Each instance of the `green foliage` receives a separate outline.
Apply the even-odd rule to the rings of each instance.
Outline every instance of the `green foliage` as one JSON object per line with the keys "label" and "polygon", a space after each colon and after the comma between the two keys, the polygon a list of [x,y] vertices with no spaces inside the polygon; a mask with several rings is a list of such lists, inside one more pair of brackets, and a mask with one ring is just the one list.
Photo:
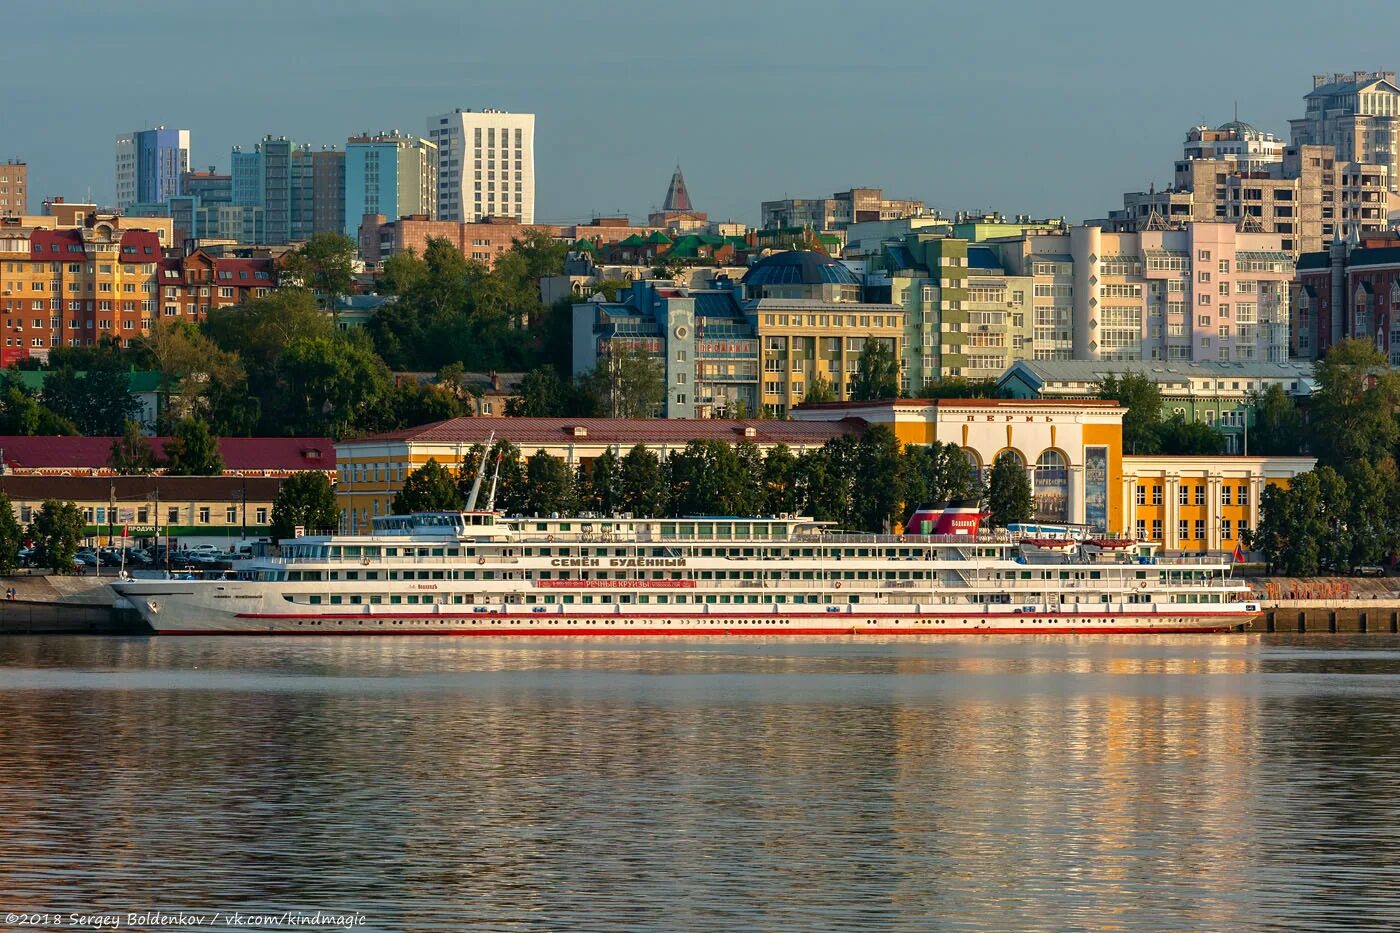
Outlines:
{"label": "green foliage", "polygon": [[1000,397],[994,381],[988,380],[971,380],[961,377],[951,377],[947,379],[926,381],[918,393],[920,398],[939,399],[993,398]]}
{"label": "green foliage", "polygon": [[823,376],[815,375],[809,383],[803,398],[803,403],[822,403],[836,401],[836,392],[831,382]]}
{"label": "green foliage", "polygon": [[899,443],[889,425],[875,424],[866,429],[857,446],[851,506],[852,513],[849,526],[858,530],[875,533],[888,531],[892,522],[898,519],[901,500],[899,479],[901,451]]}
{"label": "green foliage", "polygon": [[556,514],[565,515],[572,513],[575,506],[574,471],[563,459],[550,455],[541,449],[526,460],[526,486],[524,492],[524,513],[544,516]]}
{"label": "green foliage", "polygon": [[1338,468],[1362,460],[1374,462],[1394,452],[1400,436],[1400,426],[1396,416],[1400,409],[1400,374],[1390,369],[1385,355],[1368,340],[1352,339],[1335,344],[1315,367],[1316,389],[1312,396],[1310,411],[1311,449],[1321,462]]}
{"label": "green foliage", "polygon": [[905,449],[900,467],[900,479],[905,519],[920,507],[961,500],[980,500],[982,496],[981,482],[971,462],[961,448],[954,444],[935,441],[927,446],[911,446]]}
{"label": "green foliage", "polygon": [[655,417],[660,413],[666,390],[663,365],[660,359],[643,351],[623,348],[600,360],[595,369],[580,380],[580,391],[593,400],[593,408],[604,417],[631,418],[644,418]]}
{"label": "green foliage", "polygon": [[359,335],[334,334],[328,337],[298,338],[286,348],[282,362],[284,389],[280,398],[268,401],[273,410],[281,412],[278,421],[282,433],[306,436],[326,431],[338,438],[378,429],[386,423],[384,404],[391,387],[390,373],[368,342]]}
{"label": "green foliage", "polygon": [[302,526],[310,533],[335,531],[339,523],[340,511],[334,488],[325,473],[308,471],[293,474],[282,481],[271,511],[271,533],[274,540],[279,542],[294,537],[296,526]]}
{"label": "green foliage", "polygon": [[75,572],[73,559],[85,528],[82,512],[73,502],[63,502],[53,499],[46,499],[34,517],[26,536],[33,541],[37,565],[50,567],[54,574],[70,574]]}
{"label": "green foliage", "polygon": [[49,435],[75,436],[79,434],[77,427],[68,419],[58,415],[41,403],[23,385],[6,375],[0,386],[0,433],[12,435],[34,436]]}
{"label": "green foliage", "polygon": [[140,405],[130,393],[127,371],[116,352],[91,354],[88,369],[81,373],[66,364],[48,373],[42,392],[44,405],[60,417],[72,422],[81,434],[91,436],[112,435],[120,433],[125,422],[137,413]]}
{"label": "green foliage", "polygon": [[430,459],[425,465],[409,473],[400,491],[395,495],[391,508],[393,514],[408,514],[418,512],[447,511],[459,510],[464,507],[464,499],[456,478],[434,459]]}
{"label": "green foliage", "polygon": [[858,369],[851,385],[851,399],[861,401],[899,398],[900,390],[900,377],[899,364],[891,340],[871,336],[867,338],[858,360]]}
{"label": "green foliage", "polygon": [[322,473],[302,472],[287,477],[281,484],[271,512],[271,534],[275,543],[295,537],[299,525],[308,534],[333,532],[339,523],[340,511],[336,502],[334,489]]}
{"label": "green foliage", "polygon": [[993,527],[1004,527],[1009,524],[1028,521],[1034,514],[1033,496],[1029,476],[1025,467],[1017,457],[1009,452],[1003,452],[995,461],[990,475],[988,498],[989,523]]}
{"label": "green foliage", "polygon": [[628,511],[637,516],[650,517],[664,515],[668,490],[663,469],[658,455],[639,443],[631,449],[617,464],[615,485],[616,499],[611,509],[604,510],[604,514],[614,511]]}
{"label": "green foliage", "polygon": [[1166,455],[1215,455],[1223,452],[1224,438],[1215,428],[1203,422],[1187,421],[1182,413],[1177,413],[1171,418],[1156,425],[1159,452]]}
{"label": "green foliage", "polygon": [[787,514],[796,511],[798,504],[798,459],[784,443],[771,447],[764,459],[762,470],[763,512],[770,515]]}
{"label": "green foliage", "polygon": [[341,233],[325,232],[314,234],[301,247],[284,258],[287,270],[318,296],[325,307],[335,312],[340,297],[350,293],[353,281],[354,263],[358,250],[358,243]]}
{"label": "green foliage", "polygon": [[610,448],[580,469],[576,481],[576,500],[579,511],[611,514],[617,510],[620,459]]}
{"label": "green foliage", "polygon": [[109,460],[111,468],[121,475],[145,475],[154,472],[156,461],[155,455],[148,439],[142,434],[140,425],[133,421],[127,420],[121,435],[113,440]]}
{"label": "green foliage", "polygon": [[556,370],[550,366],[542,366],[528,372],[522,377],[520,385],[520,398],[509,400],[506,409],[507,416],[550,417],[563,416],[571,401],[571,388],[561,380]]}
{"label": "green foliage", "polygon": [[1364,461],[1350,464],[1344,474],[1325,465],[1294,477],[1288,488],[1268,484],[1261,497],[1259,526],[1249,536],[1250,547],[1262,551],[1270,571],[1290,576],[1308,576],[1330,572],[1346,572],[1360,565],[1377,563],[1395,554],[1400,545],[1400,485],[1394,460],[1386,456],[1377,466]]}
{"label": "green foliage", "polygon": [[408,379],[396,385],[391,385],[384,397],[384,413],[381,428],[400,428],[416,426],[458,417],[465,413],[463,400],[451,385],[422,383],[415,379]]}
{"label": "green foliage", "polygon": [[223,463],[219,451],[217,438],[212,435],[207,424],[196,418],[186,418],[177,425],[171,437],[164,446],[166,460],[165,471],[167,475],[180,476],[214,476],[223,474]]}
{"label": "green foliage", "polygon": [[757,515],[761,504],[760,491],[748,457],[741,457],[735,446],[716,440],[697,440],[689,443],[683,450],[672,452],[667,462],[671,491],[671,511],[673,515]]}
{"label": "green foliage", "polygon": [[1145,376],[1135,373],[1126,373],[1121,376],[1110,374],[1100,382],[1099,399],[1115,401],[1127,409],[1123,419],[1123,452],[1139,455],[1155,454],[1161,450],[1161,439],[1158,426],[1162,419],[1162,398],[1157,384]]}
{"label": "green foliage", "polygon": [[1251,395],[1252,423],[1248,435],[1248,453],[1255,455],[1278,456],[1300,455],[1303,451],[1305,441],[1303,421],[1295,404],[1279,384],[1272,384],[1264,392]]}
{"label": "green foliage", "polygon": [[23,534],[13,504],[7,495],[0,493],[0,574],[12,574],[18,569],[18,552],[22,543]]}

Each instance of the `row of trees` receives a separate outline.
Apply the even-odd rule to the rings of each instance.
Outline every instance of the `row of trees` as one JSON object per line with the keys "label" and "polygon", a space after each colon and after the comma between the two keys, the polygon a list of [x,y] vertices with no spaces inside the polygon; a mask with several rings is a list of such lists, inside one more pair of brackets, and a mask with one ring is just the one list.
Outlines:
{"label": "row of trees", "polygon": [[1256,405],[1257,426],[1250,448],[1262,453],[1295,454],[1308,450],[1317,457],[1318,467],[1296,477],[1287,488],[1268,486],[1260,499],[1260,521],[1248,543],[1263,554],[1271,570],[1293,576],[1349,571],[1358,566],[1378,563],[1400,552],[1400,399],[1400,374],[1389,368],[1387,356],[1368,340],[1347,340],[1333,346],[1315,368],[1315,384],[1305,419],[1281,392],[1267,392]]}
{"label": "row of trees", "polygon": [[951,500],[988,500],[994,525],[1026,520],[1032,515],[1031,487],[1025,469],[1011,456],[996,463],[986,488],[968,458],[955,445],[901,446],[886,426],[873,426],[862,435],[837,437],[816,450],[800,453],[778,444],[764,453],[751,442],[694,441],[663,459],[640,444],[620,457],[609,450],[579,471],[542,450],[526,457],[510,442],[498,442],[489,453],[478,444],[455,471],[433,460],[409,475],[393,503],[394,513],[461,509],[484,456],[497,486],[496,507],[512,514],[536,515],[629,512],[645,516],[805,514],[847,529],[879,532],[905,520],[916,507]]}
{"label": "row of trees", "polygon": [[74,567],[73,559],[83,534],[84,524],[82,513],[73,503],[50,499],[44,501],[26,530],[21,526],[11,501],[7,495],[0,493],[0,574],[13,574],[18,567],[19,551],[26,541],[32,542],[36,552],[35,564],[52,567],[57,573],[71,573]]}

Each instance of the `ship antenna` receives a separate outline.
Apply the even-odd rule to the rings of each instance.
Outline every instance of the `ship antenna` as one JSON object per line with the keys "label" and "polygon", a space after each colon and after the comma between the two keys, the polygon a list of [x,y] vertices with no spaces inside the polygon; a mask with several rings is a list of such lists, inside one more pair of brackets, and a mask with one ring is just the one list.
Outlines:
{"label": "ship antenna", "polygon": [[483,451],[483,455],[466,504],[466,511],[474,511],[478,497],[487,462],[487,455],[491,448],[494,438],[494,430],[489,436]]}
{"label": "ship antenna", "polygon": [[494,504],[496,496],[499,473],[503,452],[498,450],[487,507],[486,511],[490,512],[494,510]]}

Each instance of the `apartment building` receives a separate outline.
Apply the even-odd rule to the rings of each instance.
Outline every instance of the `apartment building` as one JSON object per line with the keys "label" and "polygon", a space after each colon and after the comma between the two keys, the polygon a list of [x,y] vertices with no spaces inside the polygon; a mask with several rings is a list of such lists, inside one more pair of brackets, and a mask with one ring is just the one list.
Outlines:
{"label": "apartment building", "polygon": [[272,260],[215,260],[200,253],[178,259],[165,258],[158,234],[149,230],[123,229],[114,220],[99,219],[83,226],[52,229],[0,228],[0,321],[5,343],[0,358],[5,366],[29,356],[46,357],[52,347],[91,345],[104,338],[117,339],[126,347],[148,331],[157,314],[197,321],[213,306],[239,303],[248,297],[266,293],[273,284]]}
{"label": "apartment building", "polygon": [[179,194],[180,177],[190,169],[190,130],[159,128],[121,134],[116,137],[115,154],[116,207],[123,212],[135,204],[162,204],[169,198]]}
{"label": "apartment building", "polygon": [[[1339,157],[1333,146],[1307,144],[1285,147],[1281,161],[1256,161],[1241,156],[1186,158],[1176,162],[1172,187],[1123,194],[1124,210],[1113,212],[1102,225],[1114,230],[1137,231],[1164,224],[1231,221],[1245,230],[1280,234],[1281,248],[1295,259],[1303,253],[1324,249],[1327,243],[1354,230],[1363,233],[1385,230],[1392,197],[1390,169],[1386,164],[1351,161]],[[1249,131],[1239,130],[1236,134],[1248,137]]]}
{"label": "apartment building", "polygon": [[1035,234],[992,241],[1010,273],[1032,276],[1033,326],[1030,359],[1137,360],[1287,361],[1289,341],[1288,298],[1294,265],[1278,234],[1240,232],[1230,223],[1189,223],[1174,229],[1113,232],[1094,225],[1072,227],[1064,234]]}
{"label": "apartment building", "polygon": [[662,414],[671,418],[723,416],[741,410],[783,417],[802,401],[817,379],[827,382],[838,399],[848,399],[861,355],[868,340],[886,341],[896,361],[904,358],[905,312],[898,304],[863,302],[861,280],[845,265],[821,253],[793,250],[768,256],[751,267],[738,284],[717,280],[711,289],[687,289],[670,282],[638,281],[614,303],[596,298],[574,305],[573,374],[586,374],[622,348],[650,353],[663,363],[667,387]]}
{"label": "apartment building", "polygon": [[1400,91],[1395,72],[1356,72],[1313,76],[1313,88],[1305,97],[1305,116],[1289,121],[1293,146],[1320,145],[1335,147],[1338,160],[1378,166],[1385,170],[1388,190],[1395,192],[1400,171]]}
{"label": "apartment building", "polygon": [[552,225],[530,225],[517,223],[507,218],[492,217],[473,223],[433,220],[423,215],[403,216],[393,220],[380,215],[362,215],[358,231],[361,257],[369,266],[377,266],[392,255],[409,249],[422,256],[430,239],[445,239],[453,243],[465,257],[490,266],[519,239],[532,232],[542,232],[552,237],[560,236],[562,228]]}
{"label": "apartment building", "polygon": [[834,193],[831,197],[810,199],[792,198],[761,202],[762,229],[791,228],[810,228],[817,231],[842,230],[855,223],[898,219],[923,215],[928,211],[925,202],[917,199],[892,199],[884,197],[882,189],[866,187]]}
{"label": "apartment building", "polygon": [[1334,242],[1328,250],[1304,255],[1298,262],[1294,294],[1292,327],[1295,355],[1308,359],[1320,358],[1335,343],[1351,338],[1370,340],[1386,354],[1392,366],[1400,366],[1400,235],[1393,233],[1360,237],[1354,234],[1345,241]]}
{"label": "apartment building", "polygon": [[262,208],[261,224],[249,224],[250,230],[260,227],[258,243],[283,244],[302,242],[319,232],[343,232],[345,225],[345,153],[330,146],[317,150],[306,144],[299,145],[287,137],[268,135],[248,153],[236,146],[231,154],[232,204]]}
{"label": "apartment building", "polygon": [[27,176],[28,166],[24,161],[10,159],[0,164],[0,217],[12,217],[25,215],[27,211],[27,191],[28,181]]}
{"label": "apartment building", "polygon": [[509,112],[491,109],[476,111],[458,108],[451,112],[432,116],[428,120],[428,140],[437,145],[437,218],[459,223],[480,221],[488,217],[512,218],[522,224],[533,224],[535,215],[534,114]]}
{"label": "apartment building", "polygon": [[394,219],[410,216],[421,216],[434,221],[437,216],[437,148],[434,142],[394,131],[388,133],[366,134],[348,138],[345,151],[346,165],[345,172],[344,233],[357,239],[364,215],[380,215]]}

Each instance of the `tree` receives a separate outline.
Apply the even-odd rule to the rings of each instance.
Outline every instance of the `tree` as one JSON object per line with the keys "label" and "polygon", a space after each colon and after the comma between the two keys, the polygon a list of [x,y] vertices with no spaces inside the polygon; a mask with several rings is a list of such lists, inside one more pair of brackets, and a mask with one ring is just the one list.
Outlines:
{"label": "tree", "polygon": [[338,526],[341,512],[334,489],[326,475],[319,471],[296,472],[282,481],[271,511],[271,536],[278,542],[294,537],[296,527],[301,526],[311,533],[333,531]]}
{"label": "tree", "polygon": [[1385,356],[1370,340],[1350,339],[1333,345],[1315,369],[1317,388],[1312,395],[1310,409],[1311,449],[1321,462],[1339,468],[1346,464],[1363,460],[1375,461],[1395,451],[1400,429],[1395,416],[1400,409],[1400,374],[1390,369]]}
{"label": "tree", "polygon": [[1125,373],[1121,376],[1110,374],[1101,380],[1098,395],[1100,399],[1115,401],[1127,409],[1123,419],[1123,444],[1125,452],[1140,455],[1154,454],[1160,450],[1160,437],[1158,428],[1162,413],[1162,400],[1159,385],[1139,373]]}
{"label": "tree", "polygon": [[919,392],[919,398],[940,399],[997,398],[996,383],[991,380],[971,380],[961,377],[950,377],[942,380],[927,380]]}
{"label": "tree", "polygon": [[1029,477],[1025,466],[1017,456],[1008,451],[997,457],[992,468],[989,484],[989,523],[994,527],[1005,527],[1010,524],[1029,521],[1033,515],[1033,497]]}
{"label": "tree", "polygon": [[[161,374],[157,430],[169,431],[180,421],[189,417],[200,417],[214,423],[219,431],[231,434],[248,434],[256,424],[259,412],[258,400],[249,396],[247,371],[236,353],[222,348],[188,321],[157,319],[135,348],[136,355]],[[224,314],[223,309],[215,309],[210,315]]]}
{"label": "tree", "polygon": [[22,544],[22,530],[15,512],[15,508],[7,494],[0,493],[0,574],[13,574],[18,567],[18,552]]}
{"label": "tree", "polygon": [[333,324],[338,326],[338,303],[340,298],[350,292],[353,281],[354,263],[358,250],[358,243],[341,233],[325,232],[314,234],[298,249],[285,258],[288,271],[296,276],[322,300],[323,306],[331,311]]}
{"label": "tree", "polygon": [[620,460],[610,447],[579,471],[577,479],[577,506],[580,511],[597,513],[606,515],[614,512],[619,498],[617,489],[619,478]]}
{"label": "tree", "polygon": [[1296,405],[1279,384],[1275,383],[1262,392],[1252,394],[1246,416],[1252,416],[1252,426],[1248,432],[1248,454],[1271,456],[1294,456],[1303,453],[1305,439],[1303,422]]}
{"label": "tree", "polygon": [[545,516],[570,514],[574,507],[574,478],[572,469],[561,458],[550,455],[541,449],[526,460],[526,468],[525,513]]}
{"label": "tree", "polygon": [[406,379],[400,383],[389,387],[385,399],[386,412],[382,426],[400,428],[420,425],[447,420],[461,416],[464,411],[463,404],[458,395],[449,387],[420,382],[416,379]]}
{"label": "tree", "polygon": [[1287,488],[1271,484],[1266,486],[1260,500],[1260,525],[1248,536],[1250,548],[1262,551],[1270,571],[1290,576],[1311,576],[1327,570],[1341,570],[1350,566],[1354,547],[1347,524],[1351,506],[1344,479],[1329,467],[1323,466],[1295,476]]}
{"label": "tree", "polygon": [[581,380],[581,389],[595,399],[595,408],[608,417],[621,418],[647,418],[656,416],[661,409],[666,390],[664,371],[660,359],[643,351],[619,347],[607,357],[599,360],[595,369]]}
{"label": "tree", "polygon": [[855,437],[847,434],[828,440],[819,450],[806,452],[798,457],[795,483],[800,512],[819,521],[830,521],[847,528],[854,527],[853,504],[859,444]]}
{"label": "tree", "polygon": [[762,475],[763,502],[762,511],[767,515],[789,514],[797,511],[798,501],[797,474],[798,459],[786,444],[778,444],[770,448],[763,460]]}
{"label": "tree", "polygon": [[214,476],[222,474],[224,467],[219,450],[218,439],[212,435],[205,421],[188,417],[179,423],[170,439],[163,445],[166,457],[165,474],[175,476]]}
{"label": "tree", "polygon": [[1400,483],[1394,459],[1387,457],[1375,465],[1363,460],[1348,466],[1342,476],[1347,492],[1345,513],[1343,520],[1347,540],[1344,563],[1347,568],[1379,563],[1400,551]]}
{"label": "tree", "polygon": [[85,525],[82,513],[74,503],[50,499],[45,499],[28,529],[28,537],[33,541],[37,565],[50,567],[54,574],[69,574],[74,572],[74,556],[84,531]]}
{"label": "tree", "polygon": [[904,450],[900,467],[900,484],[906,518],[919,508],[942,503],[982,499],[980,479],[966,453],[955,444],[935,441],[926,446],[910,446]]}
{"label": "tree", "polygon": [[77,427],[68,419],[58,415],[37,400],[33,394],[19,382],[7,375],[0,387],[0,434],[31,436],[47,436],[51,435],[74,436],[79,434]]}
{"label": "tree", "polygon": [[522,378],[520,384],[520,397],[507,402],[506,414],[510,416],[545,417],[559,417],[564,416],[569,389],[552,366],[542,366],[527,372]]}
{"label": "tree", "polygon": [[90,369],[80,373],[67,364],[47,374],[42,392],[44,405],[58,415],[71,421],[82,434],[90,436],[114,435],[120,433],[125,422],[137,413],[140,405],[130,393],[128,374],[115,352],[94,354],[89,362]]}
{"label": "tree", "polygon": [[326,337],[296,339],[285,351],[281,364],[285,389],[276,406],[282,412],[277,422],[281,433],[303,436],[325,434],[341,438],[380,428],[390,419],[386,409],[390,394],[391,376],[384,363],[366,340],[354,335],[338,334]]}
{"label": "tree", "polygon": [[1172,418],[1157,425],[1158,445],[1160,453],[1168,455],[1215,455],[1222,452],[1224,444],[1223,436],[1211,426],[1203,422],[1187,421],[1182,413],[1176,413]]}
{"label": "tree", "polygon": [[114,439],[111,446],[109,461],[111,468],[121,475],[145,475],[154,472],[156,464],[155,455],[147,438],[143,436],[140,426],[136,421],[127,420],[121,436]]}
{"label": "tree", "polygon": [[674,515],[756,515],[760,509],[759,481],[734,446],[718,440],[697,440],[689,443],[683,450],[672,452],[667,462],[671,491],[670,511]]}
{"label": "tree", "polygon": [[803,399],[804,404],[809,403],[823,403],[836,401],[836,393],[830,381],[821,375],[815,375],[809,383]]}
{"label": "tree", "polygon": [[616,504],[604,513],[625,509],[640,517],[659,517],[664,515],[667,490],[661,462],[657,454],[641,444],[637,444],[617,463]]}
{"label": "tree", "polygon": [[899,398],[900,372],[891,339],[867,337],[858,360],[858,369],[851,386],[851,398],[855,400],[874,400]]}
{"label": "tree", "polygon": [[430,459],[425,465],[409,473],[401,489],[394,497],[391,508],[393,514],[408,514],[418,512],[454,511],[464,508],[463,498],[455,477],[434,459]]}
{"label": "tree", "polygon": [[866,429],[857,446],[852,503],[852,528],[872,533],[886,532],[897,518],[901,499],[899,483],[900,445],[889,425],[877,424]]}

